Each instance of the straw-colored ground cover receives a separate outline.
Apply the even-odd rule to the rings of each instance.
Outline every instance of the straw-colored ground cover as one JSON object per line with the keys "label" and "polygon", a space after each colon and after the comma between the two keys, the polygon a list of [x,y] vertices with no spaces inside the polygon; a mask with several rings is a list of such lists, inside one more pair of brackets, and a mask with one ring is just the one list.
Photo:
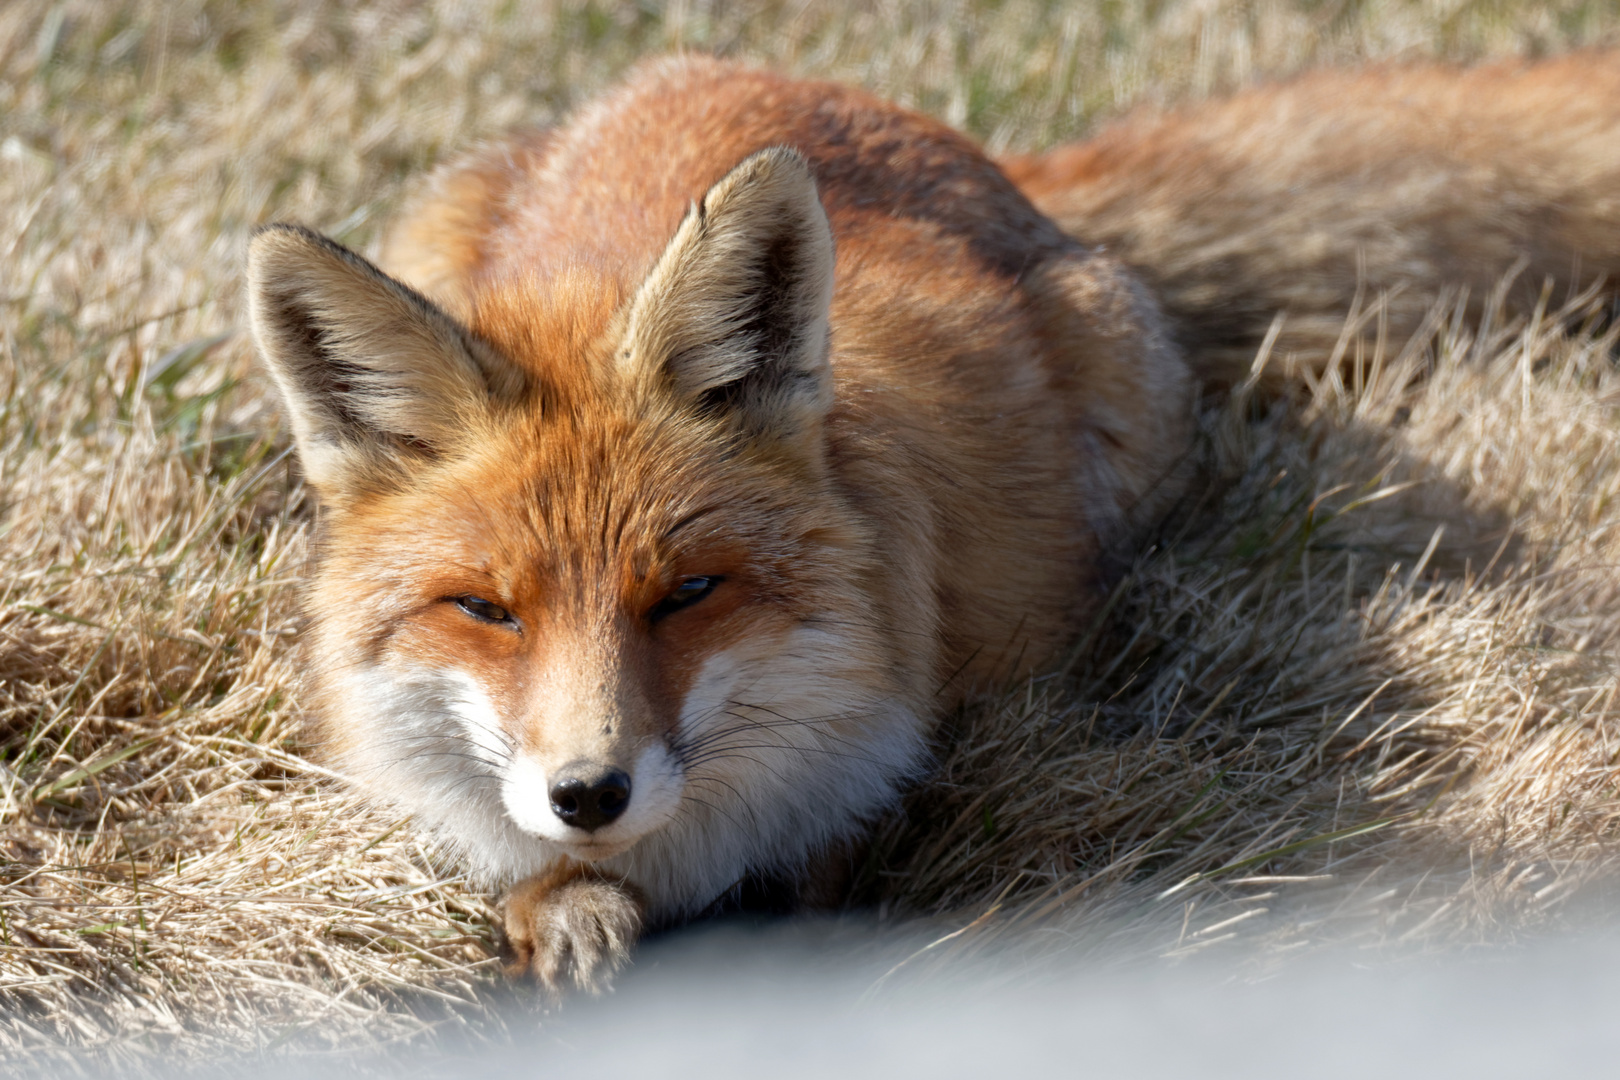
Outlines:
{"label": "straw-colored ground cover", "polygon": [[[0,1060],[190,1061],[229,1047],[360,1048],[419,1037],[439,1024],[499,1026],[485,910],[404,824],[359,807],[312,762],[298,736],[297,584],[314,512],[242,330],[239,274],[247,231],[268,219],[301,220],[365,249],[415,174],[477,136],[560,115],[644,54],[692,46],[855,81],[960,124],[997,147],[1044,147],[1133,102],[1194,96],[1312,65],[1376,56],[1543,52],[1616,39],[1620,11],[1605,3],[1264,2],[671,5],[428,3],[16,2],[0,7],[0,924]],[[913,966],[994,943],[1052,954],[1052,931],[1093,956],[1176,955],[1234,937],[1257,963],[1328,940],[1502,941],[1562,918],[1564,899],[1614,861],[1620,726],[1613,617],[1620,580],[1620,393],[1614,331],[1590,300],[1555,296],[1543,315],[1499,312],[1482,325],[1438,309],[1430,332],[1411,342],[1379,340],[1375,297],[1349,319],[1342,364],[1279,400],[1243,391],[1204,412],[1209,481],[1132,567],[1065,668],[949,721],[939,775],[881,828],[860,891],[885,918],[968,928]]]}

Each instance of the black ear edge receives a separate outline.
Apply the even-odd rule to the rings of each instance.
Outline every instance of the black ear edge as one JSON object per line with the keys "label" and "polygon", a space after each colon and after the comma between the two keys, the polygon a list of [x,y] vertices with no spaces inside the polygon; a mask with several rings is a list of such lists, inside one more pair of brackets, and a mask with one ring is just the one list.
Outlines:
{"label": "black ear edge", "polygon": [[[447,337],[463,345],[476,361],[475,349],[488,348],[455,318],[413,287],[387,273],[362,255],[317,231],[297,223],[273,222],[256,226],[250,234],[249,251],[250,276],[255,290],[266,286],[265,275],[260,270],[265,260],[292,255],[292,249],[266,250],[266,243],[275,243],[277,237],[290,237],[302,244],[312,246],[339,260],[384,288],[390,290],[410,304],[422,317],[441,328]],[[286,271],[295,272],[298,267],[285,267]]]}
{"label": "black ear edge", "polygon": [[[340,262],[405,302],[449,343],[457,345],[481,376],[493,404],[522,400],[531,388],[529,376],[447,311],[412,286],[392,276],[359,253],[304,225],[288,222],[274,222],[256,226],[250,234],[249,261],[250,291],[256,296],[279,292],[271,281],[278,276],[293,278],[304,268],[310,247]],[[284,258],[287,264],[275,265]]]}

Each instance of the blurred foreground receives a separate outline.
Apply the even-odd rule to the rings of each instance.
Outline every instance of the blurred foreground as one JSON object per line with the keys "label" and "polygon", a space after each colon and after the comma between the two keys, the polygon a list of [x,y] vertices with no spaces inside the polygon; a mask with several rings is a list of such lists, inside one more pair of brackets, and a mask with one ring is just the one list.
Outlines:
{"label": "blurred foreground", "polygon": [[[893,971],[895,943],[852,926],[809,923],[711,926],[651,942],[615,995],[567,1004],[556,1016],[538,1017],[516,1001],[508,1007],[508,1037],[497,1044],[459,1047],[452,1033],[431,1053],[367,1058],[315,1070],[317,1077],[352,1076],[356,1070],[411,1077],[627,1076],[692,1077],[964,1077],[1036,1075],[1122,1077],[1612,1076],[1620,1051],[1615,1005],[1620,999],[1620,924],[1610,920],[1580,934],[1533,939],[1510,949],[1442,952],[1333,950],[1278,968],[1262,979],[1238,977],[1234,956],[1217,953],[1184,964],[1136,963],[1062,969],[1031,978],[992,957],[943,977],[908,981]],[[310,1076],[303,1064],[266,1068],[265,1079]]]}

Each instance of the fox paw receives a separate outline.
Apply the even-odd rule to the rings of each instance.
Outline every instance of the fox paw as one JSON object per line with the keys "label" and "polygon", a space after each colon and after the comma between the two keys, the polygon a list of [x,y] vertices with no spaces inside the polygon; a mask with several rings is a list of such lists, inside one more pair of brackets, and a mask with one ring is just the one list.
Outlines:
{"label": "fox paw", "polygon": [[506,972],[515,978],[531,973],[554,998],[572,987],[597,994],[607,987],[613,973],[627,961],[644,922],[642,902],[624,885],[589,877],[573,877],[559,882],[556,875],[546,875],[522,881],[511,889],[502,903],[502,919],[509,956]]}

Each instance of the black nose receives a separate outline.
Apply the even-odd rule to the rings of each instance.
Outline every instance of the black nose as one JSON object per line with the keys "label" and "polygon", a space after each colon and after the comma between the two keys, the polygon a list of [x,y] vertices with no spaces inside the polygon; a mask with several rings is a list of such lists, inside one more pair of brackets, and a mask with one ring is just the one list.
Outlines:
{"label": "black nose", "polygon": [[620,770],[581,761],[562,767],[549,791],[551,806],[555,814],[568,825],[588,831],[592,831],[617,819],[628,805],[631,787],[630,777]]}

